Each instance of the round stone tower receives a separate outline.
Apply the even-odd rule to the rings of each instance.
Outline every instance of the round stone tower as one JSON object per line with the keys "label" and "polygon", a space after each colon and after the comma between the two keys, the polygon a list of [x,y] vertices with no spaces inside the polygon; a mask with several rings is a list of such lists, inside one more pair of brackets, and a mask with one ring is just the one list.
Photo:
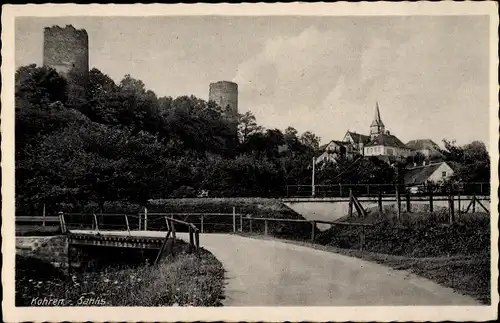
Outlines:
{"label": "round stone tower", "polygon": [[236,83],[227,81],[218,81],[220,82],[210,83],[209,94],[209,100],[214,102],[222,108],[227,118],[232,122],[234,122],[237,128],[238,112],[238,86]]}
{"label": "round stone tower", "polygon": [[63,28],[58,26],[46,27],[44,31],[43,65],[54,68],[61,76],[65,77],[68,83],[68,94],[71,96],[85,96],[89,75],[89,58],[88,35],[84,29],[79,30],[70,25]]}

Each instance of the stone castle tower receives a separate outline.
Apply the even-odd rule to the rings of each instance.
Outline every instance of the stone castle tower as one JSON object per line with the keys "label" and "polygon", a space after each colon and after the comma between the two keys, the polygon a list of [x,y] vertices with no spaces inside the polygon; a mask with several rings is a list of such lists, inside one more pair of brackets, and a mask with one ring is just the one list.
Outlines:
{"label": "stone castle tower", "polygon": [[58,26],[46,27],[44,31],[43,65],[54,68],[61,76],[65,77],[68,83],[68,92],[71,96],[84,97],[86,93],[89,75],[89,57],[88,34],[84,29],[79,30],[70,25],[63,28]]}
{"label": "stone castle tower", "polygon": [[210,83],[209,92],[209,101],[213,101],[222,108],[225,113],[226,118],[232,123],[235,128],[235,131],[237,131],[238,116],[238,86],[236,83],[227,81],[218,81],[220,82]]}
{"label": "stone castle tower", "polygon": [[385,126],[382,121],[380,115],[379,107],[378,102],[376,104],[374,120],[372,122],[370,126],[370,136],[372,140],[379,135],[385,133]]}

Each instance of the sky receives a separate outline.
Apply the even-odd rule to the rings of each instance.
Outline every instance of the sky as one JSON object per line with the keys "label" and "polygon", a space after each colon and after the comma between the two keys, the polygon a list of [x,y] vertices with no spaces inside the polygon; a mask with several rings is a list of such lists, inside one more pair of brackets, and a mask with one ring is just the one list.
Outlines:
{"label": "sky", "polygon": [[112,17],[16,18],[15,49],[16,67],[34,63],[42,65],[44,27],[69,24],[87,30],[89,37],[89,66],[97,68],[118,82],[127,74],[142,81],[159,96],[194,95],[207,101],[210,82],[225,80],[238,82],[240,114],[250,110],[262,126],[283,130],[290,125],[301,133],[309,130],[320,136],[322,143],[342,139],[347,130],[368,134],[376,103],[380,105],[380,113],[387,130],[405,142],[414,139],[431,139],[442,146],[442,139],[456,140],[459,145],[477,140],[489,143],[489,21],[487,16],[332,16],[326,17],[292,16],[233,17],[215,16],[169,16],[163,17]]}

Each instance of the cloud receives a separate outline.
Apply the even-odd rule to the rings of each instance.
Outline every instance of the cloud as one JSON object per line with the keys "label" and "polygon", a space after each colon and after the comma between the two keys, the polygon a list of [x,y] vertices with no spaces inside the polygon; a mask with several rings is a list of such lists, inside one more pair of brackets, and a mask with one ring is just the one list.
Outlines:
{"label": "cloud", "polygon": [[[474,104],[487,103],[487,91],[480,88],[487,84],[487,49],[484,42],[477,42],[477,34],[480,27],[461,25],[450,18],[427,24],[408,18],[400,28],[388,27],[382,23],[353,30],[347,28],[318,30],[315,26],[304,29],[294,35],[269,38],[256,55],[240,64],[234,81],[239,83],[241,109],[252,111],[264,126],[283,129],[290,125],[296,127],[300,132],[311,130],[323,138],[323,142],[333,139],[340,139],[347,129],[367,133],[373,116],[375,102],[379,101],[383,120],[387,127],[404,141],[416,138],[430,138],[438,142],[445,137],[468,139],[478,135],[479,124],[487,121],[487,113],[471,120],[471,110]],[[470,120],[474,122],[475,133],[469,132],[466,136],[462,130]]]}
{"label": "cloud", "polygon": [[[350,57],[348,40],[343,34],[335,31],[323,32],[314,27],[310,27],[293,36],[272,38],[267,40],[259,53],[239,65],[237,74],[233,80],[239,84],[241,110],[251,110],[259,120],[269,121],[275,127],[285,128],[289,125],[314,130],[318,122],[332,106],[325,102],[325,98],[341,84],[346,74],[358,72],[354,70],[350,71],[353,65],[344,63],[356,57]],[[275,115],[277,119],[269,117]]]}

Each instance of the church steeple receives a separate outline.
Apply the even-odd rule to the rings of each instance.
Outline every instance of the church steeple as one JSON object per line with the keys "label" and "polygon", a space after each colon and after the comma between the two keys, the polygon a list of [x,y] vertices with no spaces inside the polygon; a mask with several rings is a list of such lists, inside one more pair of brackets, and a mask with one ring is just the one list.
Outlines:
{"label": "church steeple", "polygon": [[376,102],[375,113],[374,119],[371,124],[370,127],[370,134],[372,140],[380,134],[383,134],[385,131],[385,126],[382,121],[380,115],[379,107],[378,102]]}

